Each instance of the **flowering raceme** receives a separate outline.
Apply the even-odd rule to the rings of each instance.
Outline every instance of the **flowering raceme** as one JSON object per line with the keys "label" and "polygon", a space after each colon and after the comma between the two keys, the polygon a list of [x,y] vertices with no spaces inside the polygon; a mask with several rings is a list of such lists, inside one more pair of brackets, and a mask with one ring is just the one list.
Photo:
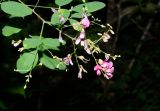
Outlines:
{"label": "flowering raceme", "polygon": [[88,15],[84,15],[84,17],[80,22],[83,27],[80,33],[80,34],[76,40],[75,43],[77,45],[80,43],[81,46],[83,46],[85,51],[89,54],[91,54],[91,52],[88,46],[88,42],[87,41],[85,38],[85,28],[88,28],[90,26],[90,22],[87,16]]}
{"label": "flowering raceme", "polygon": [[105,76],[108,80],[109,79],[113,77],[113,74],[112,74],[114,71],[113,62],[112,61],[104,60],[104,61],[100,59],[99,61],[99,65],[98,63],[94,68],[94,72],[95,70],[98,76],[100,76],[103,72],[104,78]]}

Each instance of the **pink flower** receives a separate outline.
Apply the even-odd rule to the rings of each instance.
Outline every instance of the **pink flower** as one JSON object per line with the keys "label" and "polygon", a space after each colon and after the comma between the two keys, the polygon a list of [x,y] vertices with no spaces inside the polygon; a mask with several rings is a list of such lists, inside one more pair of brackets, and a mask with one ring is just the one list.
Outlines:
{"label": "pink flower", "polygon": [[105,68],[105,67],[109,69],[110,68],[113,66],[113,62],[109,61],[110,62],[106,61],[102,61],[104,62],[100,65]]}
{"label": "pink flower", "polygon": [[71,55],[69,54],[68,53],[67,57],[63,58],[64,63],[67,65],[73,65],[72,58],[71,60]]}
{"label": "pink flower", "polygon": [[113,76],[113,74],[109,73],[105,74],[104,73],[104,77],[108,79],[112,78]]}
{"label": "pink flower", "polygon": [[88,45],[87,39],[86,41],[85,38],[85,30],[83,28],[81,32],[80,33],[80,34],[76,40],[75,43],[77,46],[79,44],[84,47],[84,50],[89,54],[91,54],[91,51]]}
{"label": "pink flower", "polygon": [[113,74],[112,74],[114,71],[113,62],[111,61],[106,60],[102,61],[102,60],[98,63],[100,64],[97,64],[94,68],[94,72],[95,70],[98,76],[102,74],[101,73],[103,74],[105,78],[109,79],[113,77]]}
{"label": "pink flower", "polygon": [[76,45],[80,43],[81,43],[81,42],[85,37],[85,31],[83,29],[80,33],[79,37],[76,39],[75,43]]}
{"label": "pink flower", "polygon": [[97,65],[94,67],[94,71],[96,71],[98,77],[99,76],[101,75],[101,71],[102,67],[99,65]]}
{"label": "pink flower", "polygon": [[88,28],[90,26],[90,22],[87,16],[88,15],[84,15],[84,17],[81,21],[80,23],[83,25],[83,28]]}

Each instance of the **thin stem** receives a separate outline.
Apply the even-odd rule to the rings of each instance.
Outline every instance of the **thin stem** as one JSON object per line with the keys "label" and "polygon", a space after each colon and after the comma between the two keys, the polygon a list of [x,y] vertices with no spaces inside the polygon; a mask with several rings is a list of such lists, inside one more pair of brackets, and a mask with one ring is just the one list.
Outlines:
{"label": "thin stem", "polygon": [[[66,36],[72,40],[74,40],[74,38],[63,32],[61,33]],[[56,28],[55,27],[56,30],[61,31],[60,29]]]}
{"label": "thin stem", "polygon": [[[47,8],[45,9],[49,8],[48,9],[54,8],[55,9],[59,9],[57,8],[46,6],[41,6],[37,5],[36,7],[39,8]],[[34,5],[26,5],[30,7],[35,7]]]}
{"label": "thin stem", "polygon": [[47,23],[40,15],[33,10],[32,11],[42,22]]}
{"label": "thin stem", "polygon": [[94,58],[94,59],[97,65],[98,63],[93,53],[91,53],[93,58]]}
{"label": "thin stem", "polygon": [[29,84],[29,80],[32,76],[32,73],[31,73],[33,69],[35,62],[38,52],[38,50],[37,48],[35,55],[31,68],[31,71],[30,69],[28,76],[27,74],[27,79],[25,80],[27,80],[24,86],[24,89],[28,88],[27,87],[28,82]]}
{"label": "thin stem", "polygon": [[[102,37],[101,36],[98,40],[94,41],[94,44],[96,44],[101,40],[104,38]],[[109,29],[104,33],[108,33],[111,29],[111,27],[109,27]]]}
{"label": "thin stem", "polygon": [[52,57],[52,58],[56,58],[55,57],[50,50],[46,49],[50,54]]}
{"label": "thin stem", "polygon": [[37,0],[36,4],[33,9],[34,11],[37,6],[39,2],[39,0]]}
{"label": "thin stem", "polygon": [[42,36],[44,28],[44,21],[42,24],[40,35],[40,39],[42,39]]}
{"label": "thin stem", "polygon": [[[31,11],[43,22],[47,23],[42,17],[33,10]],[[19,2],[30,8],[30,7],[25,4],[23,4],[25,3],[20,0],[18,0]]]}
{"label": "thin stem", "polygon": [[74,48],[74,52],[73,53],[76,59],[76,60],[78,67],[79,68],[80,68],[80,64],[79,64],[76,52],[76,49],[74,41],[72,39],[72,41]]}

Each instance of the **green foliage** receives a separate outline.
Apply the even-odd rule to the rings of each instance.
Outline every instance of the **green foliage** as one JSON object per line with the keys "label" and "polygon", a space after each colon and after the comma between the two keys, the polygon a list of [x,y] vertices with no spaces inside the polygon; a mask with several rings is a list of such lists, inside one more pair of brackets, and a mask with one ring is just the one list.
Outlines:
{"label": "green foliage", "polygon": [[82,29],[82,25],[80,24],[81,23],[74,19],[69,19],[70,23],[72,26],[74,30],[81,31]]}
{"label": "green foliage", "polygon": [[52,16],[51,19],[51,23],[54,25],[58,25],[63,24],[66,20],[67,22],[67,20],[70,15],[70,11],[66,9],[59,9],[57,13],[56,11]]}
{"label": "green foliage", "polygon": [[41,39],[39,36],[34,37],[36,36],[32,36],[32,38],[25,39],[23,42],[23,45],[24,49],[32,49],[32,48],[36,49],[36,48],[42,51],[46,49],[60,50],[59,49],[60,43],[58,39],[46,38],[42,37]]}
{"label": "green foliage", "polygon": [[8,1],[6,2],[2,2],[1,4],[1,8],[4,12],[13,15],[11,16],[21,17],[25,17],[25,16],[33,14],[32,13],[32,9],[23,4],[13,1]]}
{"label": "green foliage", "polygon": [[39,56],[38,58],[38,53],[35,49],[35,51],[27,52],[23,53],[17,61],[17,71],[23,74],[28,72],[32,70],[32,69],[37,65],[38,61]]}
{"label": "green foliage", "polygon": [[59,48],[58,48],[60,45],[60,43],[58,39],[47,38],[43,38],[45,39],[42,39],[42,44],[46,50],[47,49],[59,50]]}
{"label": "green foliage", "polygon": [[27,38],[29,39],[26,39],[23,41],[23,45],[24,49],[28,49],[40,47],[38,46],[42,43],[40,38]]}
{"label": "green foliage", "polygon": [[54,25],[60,25],[61,24],[60,20],[60,16],[59,13],[54,13],[51,18],[51,23]]}
{"label": "green foliage", "polygon": [[15,27],[14,27],[6,25],[2,28],[2,34],[7,37],[19,32],[23,29]]}
{"label": "green foliage", "polygon": [[51,58],[47,56],[44,54],[43,55],[40,59],[40,62],[45,66],[50,69],[54,69],[65,70],[66,69],[66,65],[61,61],[55,58]]}
{"label": "green foliage", "polygon": [[87,12],[94,12],[99,10],[105,7],[105,4],[103,2],[95,1],[94,2],[90,2],[83,4],[78,5],[73,8],[72,10],[77,12],[81,12],[82,13],[83,12],[83,8],[84,6],[87,7]]}
{"label": "green foliage", "polygon": [[60,6],[66,5],[70,3],[71,2],[73,1],[71,0],[55,0],[55,4],[56,4]]}
{"label": "green foliage", "polygon": [[[78,13],[80,12],[76,13],[73,13],[71,16],[71,18],[83,18],[83,17],[82,13]],[[91,14],[89,13],[87,13],[87,16],[91,16]]]}

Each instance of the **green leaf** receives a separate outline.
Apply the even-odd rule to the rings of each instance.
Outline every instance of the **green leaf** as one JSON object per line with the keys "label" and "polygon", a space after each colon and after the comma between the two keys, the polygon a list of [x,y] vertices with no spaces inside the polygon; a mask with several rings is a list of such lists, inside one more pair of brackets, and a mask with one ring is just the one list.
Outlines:
{"label": "green leaf", "polygon": [[60,49],[58,48],[60,45],[59,39],[45,38],[43,40],[42,38],[42,43],[45,49],[49,49],[58,50]]}
{"label": "green leaf", "polygon": [[59,13],[57,12],[53,14],[51,18],[51,23],[54,25],[60,25],[61,24],[60,17]]}
{"label": "green leaf", "polygon": [[82,25],[80,24],[81,23],[74,19],[69,19],[70,23],[74,29],[74,30],[81,31],[82,29]]}
{"label": "green leaf", "polygon": [[1,4],[1,8],[4,12],[12,15],[18,17],[24,17],[28,15],[31,15],[32,13],[32,9],[23,4],[13,1],[9,1],[5,2],[2,2]]}
{"label": "green leaf", "polygon": [[70,11],[66,9],[59,9],[58,12],[59,14],[66,18],[68,18],[70,15]]}
{"label": "green leaf", "polygon": [[12,35],[21,31],[22,29],[19,28],[6,25],[2,28],[2,34],[7,37]]}
{"label": "green leaf", "polygon": [[[73,13],[71,16],[71,18],[83,18],[82,14],[83,15],[84,14],[77,12],[79,13]],[[91,14],[89,13],[87,13],[87,16],[91,16]]]}
{"label": "green leaf", "polygon": [[35,48],[39,47],[42,42],[40,38],[35,38],[37,37],[33,38],[29,38],[23,41],[23,45],[24,49],[28,49]]}
{"label": "green leaf", "polygon": [[58,69],[61,70],[65,70],[66,68],[66,64],[63,62],[59,62],[59,64],[57,66]]}
{"label": "green leaf", "polygon": [[54,13],[51,18],[51,23],[54,25],[58,25],[62,24],[67,21],[67,20],[70,15],[70,11],[66,9],[59,9],[58,12]]}
{"label": "green leaf", "polygon": [[47,56],[44,54],[43,55],[40,59],[40,62],[45,66],[50,69],[56,69],[65,70],[66,69],[66,65],[62,62],[59,60],[55,58],[51,58]]}
{"label": "green leaf", "polygon": [[29,72],[30,71],[37,65],[38,61],[38,52],[36,51],[33,51],[29,52],[23,53],[17,61],[17,65],[16,63],[17,67],[17,71],[23,74]]}
{"label": "green leaf", "polygon": [[77,12],[81,12],[82,14],[83,10],[84,5],[87,9],[87,12],[94,12],[99,10],[105,7],[105,4],[102,2],[96,1],[92,1],[94,2],[90,2],[83,4],[82,4],[75,6],[72,10]]}
{"label": "green leaf", "polygon": [[55,4],[56,4],[60,6],[66,5],[70,3],[71,2],[73,1],[71,0],[55,0]]}

